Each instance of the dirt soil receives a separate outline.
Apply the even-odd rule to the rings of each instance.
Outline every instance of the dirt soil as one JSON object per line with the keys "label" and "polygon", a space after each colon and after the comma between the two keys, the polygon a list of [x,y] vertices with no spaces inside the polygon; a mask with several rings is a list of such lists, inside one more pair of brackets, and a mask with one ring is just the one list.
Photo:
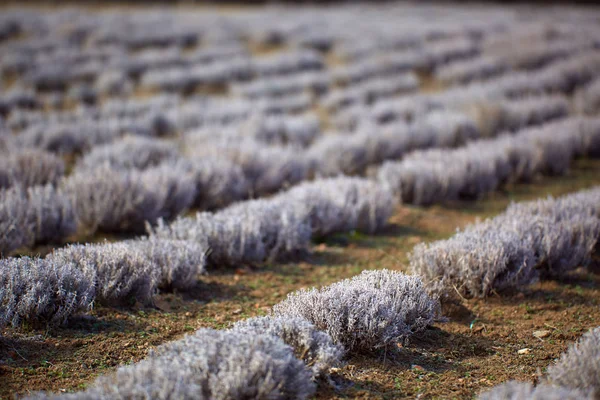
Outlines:
{"label": "dirt soil", "polygon": [[[567,176],[544,179],[530,184],[513,186],[500,193],[494,193],[479,201],[426,208],[399,206],[386,231],[373,237],[356,234],[341,235],[315,245],[312,253],[299,263],[250,266],[234,270],[210,271],[191,292],[159,294],[153,307],[132,306],[119,308],[96,307],[91,313],[74,318],[64,327],[57,329],[28,326],[4,329],[0,341],[0,399],[8,399],[40,390],[63,392],[82,390],[99,375],[109,373],[119,366],[139,361],[153,347],[179,338],[202,327],[225,328],[233,322],[247,317],[266,314],[271,306],[298,288],[324,285],[355,275],[366,269],[382,269],[407,270],[407,255],[415,244],[451,236],[457,228],[502,211],[510,202],[568,193],[600,183],[600,161],[578,161]],[[315,398],[424,398],[470,398],[489,387],[510,379],[535,382],[566,347],[588,329],[600,325],[600,275],[579,269],[564,282],[542,282],[517,293],[503,293],[485,300],[470,300],[443,307],[449,322],[437,324],[404,347],[392,348],[348,358],[347,365],[333,375],[334,386],[322,382]],[[533,335],[534,331],[545,331],[541,339]]]}

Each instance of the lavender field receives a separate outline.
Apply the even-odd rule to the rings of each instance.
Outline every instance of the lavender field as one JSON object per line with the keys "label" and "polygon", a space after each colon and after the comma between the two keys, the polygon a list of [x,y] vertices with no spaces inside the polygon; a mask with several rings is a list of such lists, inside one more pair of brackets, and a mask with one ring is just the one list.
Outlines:
{"label": "lavender field", "polygon": [[2,7],[0,25],[0,399],[302,399],[359,398],[600,399],[600,8],[577,6],[391,3],[318,6],[56,6]]}

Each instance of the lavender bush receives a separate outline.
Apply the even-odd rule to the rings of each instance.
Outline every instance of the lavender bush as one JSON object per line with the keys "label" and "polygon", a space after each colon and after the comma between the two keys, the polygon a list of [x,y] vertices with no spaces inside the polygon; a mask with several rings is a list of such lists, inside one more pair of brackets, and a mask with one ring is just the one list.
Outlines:
{"label": "lavender bush", "polygon": [[288,295],[287,299],[273,307],[273,315],[277,317],[301,317],[314,324],[316,328],[322,330],[330,335],[334,342],[342,344],[350,351],[370,350],[383,347],[406,339],[430,326],[438,315],[438,303],[428,296],[420,278],[386,270],[380,271],[365,271],[358,276],[338,282],[320,289],[301,290]]}

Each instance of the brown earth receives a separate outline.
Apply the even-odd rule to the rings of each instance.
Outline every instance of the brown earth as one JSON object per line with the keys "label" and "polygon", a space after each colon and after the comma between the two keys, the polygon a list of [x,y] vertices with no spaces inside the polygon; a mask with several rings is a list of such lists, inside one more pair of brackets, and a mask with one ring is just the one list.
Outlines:
{"label": "brown earth", "polygon": [[[61,392],[81,390],[100,374],[110,373],[118,366],[140,361],[152,347],[178,338],[201,327],[223,328],[240,319],[267,313],[270,307],[298,288],[328,284],[357,274],[364,269],[407,269],[407,254],[415,244],[451,236],[456,228],[502,211],[511,200],[518,201],[571,192],[600,183],[600,161],[578,161],[567,176],[544,179],[531,184],[514,186],[479,201],[427,208],[399,207],[388,228],[380,235],[366,236],[358,234],[341,235],[315,245],[312,253],[299,263],[278,264],[210,272],[190,292],[159,294],[153,308],[136,305],[124,308],[96,307],[91,313],[74,318],[65,327],[54,329],[27,326],[5,329],[0,340],[0,400],[40,390]],[[551,362],[587,329],[600,325],[600,276],[583,270],[579,270],[563,282],[542,282],[516,293],[504,293],[485,300],[468,300],[444,308],[449,322],[437,324],[402,348],[393,348],[349,358],[348,364],[333,375],[334,387],[322,382],[317,393],[317,399],[344,398],[469,398],[491,386],[510,379],[537,381]],[[546,330],[547,337],[539,339],[532,335],[536,330]],[[519,355],[518,350],[529,348],[527,354]]]}

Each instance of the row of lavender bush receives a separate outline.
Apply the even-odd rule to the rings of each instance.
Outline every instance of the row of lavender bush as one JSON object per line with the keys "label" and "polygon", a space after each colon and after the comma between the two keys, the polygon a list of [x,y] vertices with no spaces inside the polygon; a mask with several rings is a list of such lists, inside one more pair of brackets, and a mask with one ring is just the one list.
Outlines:
{"label": "row of lavender bush", "polygon": [[534,282],[541,278],[559,277],[578,267],[588,265],[600,237],[600,188],[590,189],[556,199],[539,200],[531,203],[513,204],[503,213],[498,216],[467,227],[449,239],[415,246],[409,257],[412,272],[422,277],[431,292],[447,298],[457,294],[463,297],[485,297],[491,293],[507,289],[515,289]]}
{"label": "row of lavender bush", "polygon": [[317,379],[327,378],[331,368],[342,366],[344,356],[349,353],[372,350],[403,341],[414,334],[419,334],[438,318],[438,303],[427,295],[419,279],[395,271],[364,271],[361,275],[322,288],[296,292],[275,306],[271,315],[239,321],[229,330],[222,331],[202,329],[177,341],[160,346],[152,351],[148,358],[136,364],[119,368],[115,373],[100,377],[84,392],[56,396],[44,393],[35,394],[31,399],[60,398],[82,399],[86,398],[105,399],[145,398],[162,399],[170,398],[193,399],[201,398],[220,399],[243,398],[270,399],[307,398],[315,393]]}

